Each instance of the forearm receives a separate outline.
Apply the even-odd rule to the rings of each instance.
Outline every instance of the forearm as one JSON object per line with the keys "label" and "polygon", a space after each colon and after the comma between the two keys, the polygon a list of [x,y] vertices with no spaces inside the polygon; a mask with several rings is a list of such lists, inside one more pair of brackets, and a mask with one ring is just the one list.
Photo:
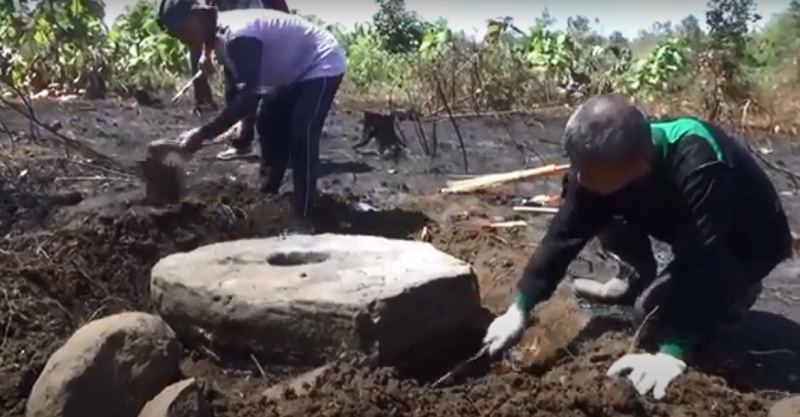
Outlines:
{"label": "forearm", "polygon": [[588,240],[595,236],[598,230],[612,218],[607,201],[597,194],[593,194],[582,188],[576,181],[565,178],[563,182],[566,189],[563,201],[540,244],[524,269],[517,286],[517,297],[515,301],[519,306],[529,310],[536,304],[550,297],[565,274],[569,265],[577,256]]}
{"label": "forearm", "polygon": [[658,320],[662,323],[662,349],[669,353],[686,355],[693,341],[714,331],[716,326],[723,321],[733,299],[742,292],[748,281],[727,246],[733,221],[732,214],[736,202],[737,185],[735,171],[717,155],[707,141],[699,137],[686,136],[678,146],[671,169],[673,180],[689,210],[690,215],[684,227],[671,243],[675,259],[665,272],[670,275],[672,289],[668,299],[659,304]]}
{"label": "forearm", "polygon": [[667,351],[676,350],[684,356],[690,355],[696,341],[707,338],[711,334],[723,323],[737,295],[745,293],[750,281],[737,266],[738,264],[723,246],[706,251],[703,258],[693,257],[689,262],[678,259],[668,266],[665,272],[673,282],[671,294],[653,314],[658,318],[659,336],[662,350]]}
{"label": "forearm", "polygon": [[[255,112],[260,96],[260,82],[263,45],[260,40],[250,37],[241,37],[230,41],[227,46],[227,52],[233,65],[233,69],[226,69],[225,73],[226,83],[226,108],[216,117],[201,128],[201,132],[205,138],[215,137],[223,133],[236,123]],[[232,78],[235,72],[236,79]]]}
{"label": "forearm", "polygon": [[201,127],[201,132],[204,138],[214,138],[227,131],[232,126],[253,112],[256,108],[258,101],[258,96],[251,94],[240,94],[232,103],[228,104],[222,112],[208,123]]}
{"label": "forearm", "polygon": [[523,270],[522,275],[517,285],[517,293],[515,301],[519,306],[526,310],[532,309],[536,304],[549,298],[553,294],[559,283],[563,278],[569,265],[583,246],[582,244],[576,247],[566,247],[562,245],[555,245],[548,247],[542,246],[540,251],[533,255]]}

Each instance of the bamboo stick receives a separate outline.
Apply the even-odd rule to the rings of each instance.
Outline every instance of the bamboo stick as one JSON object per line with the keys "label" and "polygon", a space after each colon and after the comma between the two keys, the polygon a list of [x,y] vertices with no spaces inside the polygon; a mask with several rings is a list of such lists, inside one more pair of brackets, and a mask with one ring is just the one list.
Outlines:
{"label": "bamboo stick", "polygon": [[524,212],[544,214],[554,214],[558,212],[559,208],[547,207],[537,207],[519,206],[515,206],[512,210],[519,212]]}
{"label": "bamboo stick", "polygon": [[565,171],[570,167],[566,164],[562,165],[549,164],[541,167],[479,176],[471,179],[448,182],[448,186],[440,190],[440,193],[448,194],[455,193],[465,193],[494,187],[503,184],[532,178],[558,174]]}
{"label": "bamboo stick", "polygon": [[522,227],[527,226],[527,222],[523,221],[504,221],[506,222],[502,222],[492,223],[488,224],[487,227],[494,228],[505,228]]}

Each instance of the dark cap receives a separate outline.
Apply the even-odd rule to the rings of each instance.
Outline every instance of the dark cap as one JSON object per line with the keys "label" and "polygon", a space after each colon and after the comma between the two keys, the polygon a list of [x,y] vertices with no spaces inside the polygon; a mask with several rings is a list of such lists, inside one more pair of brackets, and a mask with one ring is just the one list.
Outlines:
{"label": "dark cap", "polygon": [[196,0],[160,0],[159,2],[157,20],[162,29],[169,31],[174,31],[183,20],[190,16],[193,11],[202,8],[202,5]]}
{"label": "dark cap", "polygon": [[613,163],[621,161],[636,154],[651,144],[651,132],[649,122],[643,111],[633,104],[630,98],[621,94],[605,94],[591,97],[575,110],[566,124],[563,141],[565,150],[571,161],[587,159],[603,163]]}

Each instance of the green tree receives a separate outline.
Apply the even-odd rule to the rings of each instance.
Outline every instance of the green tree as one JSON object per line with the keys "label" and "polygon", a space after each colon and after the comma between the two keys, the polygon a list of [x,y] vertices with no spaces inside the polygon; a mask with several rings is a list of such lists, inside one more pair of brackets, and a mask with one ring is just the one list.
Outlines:
{"label": "green tree", "polygon": [[749,38],[749,28],[762,18],[755,12],[756,5],[754,0],[709,0],[706,15],[706,22],[709,29],[710,45],[713,49],[724,52],[733,58],[739,60],[745,58],[747,42]]}
{"label": "green tree", "polygon": [[673,26],[671,21],[662,21],[660,22],[656,21],[651,26],[651,31],[655,36],[662,37],[668,37],[673,36],[674,32]]}
{"label": "green tree", "polygon": [[608,42],[609,46],[612,46],[622,48],[630,48],[630,41],[619,31],[615,31],[610,34],[608,38]]}
{"label": "green tree", "polygon": [[556,19],[552,17],[547,7],[545,7],[542,12],[542,13],[539,17],[535,18],[535,26],[539,27],[548,28],[554,25],[556,21]]}
{"label": "green tree", "polygon": [[748,57],[752,60],[751,65],[759,70],[766,70],[773,74],[795,59],[800,43],[800,1],[795,0],[791,3],[787,10],[769,19],[757,33],[752,35],[753,39],[748,44]]}
{"label": "green tree", "polygon": [[582,35],[587,34],[591,32],[590,21],[588,17],[580,15],[576,16],[570,17],[567,18],[567,25],[568,31],[572,34],[577,34]]}
{"label": "green tree", "polygon": [[688,45],[691,47],[695,47],[702,41],[704,33],[700,26],[698,18],[694,15],[690,15],[681,20],[681,21],[676,29],[677,34],[687,41]]}
{"label": "green tree", "polygon": [[567,20],[567,33],[575,39],[581,45],[590,47],[597,46],[604,44],[605,39],[592,28],[592,24],[599,24],[599,20],[595,18],[592,22],[587,16],[578,15],[578,16],[569,17]]}
{"label": "green tree", "polygon": [[800,0],[792,0],[789,4],[788,8],[786,10],[782,15],[784,15],[794,23],[800,26]]}
{"label": "green tree", "polygon": [[404,0],[375,0],[380,9],[373,16],[373,25],[378,34],[382,37],[386,50],[392,53],[405,53],[417,50],[425,32],[426,27],[416,13],[407,10]]}

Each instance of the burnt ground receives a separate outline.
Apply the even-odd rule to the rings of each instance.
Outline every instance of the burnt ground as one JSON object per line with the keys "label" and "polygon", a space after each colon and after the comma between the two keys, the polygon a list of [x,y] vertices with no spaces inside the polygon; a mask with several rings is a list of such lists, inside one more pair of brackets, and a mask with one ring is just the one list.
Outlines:
{"label": "burnt ground", "polygon": [[[150,140],[173,136],[201,121],[186,108],[140,109],[123,102],[37,102],[37,118],[78,143],[90,145],[98,154],[71,145],[43,130],[33,137],[26,119],[0,107],[0,120],[14,132],[0,140],[0,230],[5,236],[0,245],[0,408],[10,416],[23,416],[25,399],[49,355],[78,327],[93,319],[127,310],[149,310],[148,284],[150,268],[163,256],[221,240],[278,234],[287,223],[288,197],[266,199],[253,188],[257,165],[245,162],[217,162],[211,158],[221,147],[210,146],[192,167],[190,191],[183,203],[165,209],[142,205],[143,190],[133,168]],[[561,294],[541,308],[539,323],[527,333],[522,345],[536,352],[535,366],[522,371],[506,364],[479,364],[479,368],[491,367],[489,374],[472,369],[474,376],[449,387],[432,389],[422,381],[401,378],[390,371],[345,363],[335,364],[308,394],[269,399],[260,394],[270,385],[307,370],[262,364],[267,374],[262,376],[253,366],[235,368],[188,350],[182,367],[185,375],[200,378],[218,416],[562,416],[689,416],[694,415],[765,416],[772,402],[800,389],[800,346],[799,267],[789,262],[770,277],[761,299],[741,330],[724,337],[703,359],[701,370],[692,370],[673,385],[667,399],[659,404],[636,396],[624,381],[604,378],[604,371],[616,357],[633,348],[634,328],[623,311],[578,305]],[[558,190],[557,181],[537,181],[501,187],[488,193],[443,196],[436,193],[446,180],[465,173],[454,129],[448,120],[436,122],[437,158],[424,156],[410,121],[400,124],[410,147],[405,157],[396,163],[352,151],[351,144],[361,133],[361,112],[338,110],[329,119],[323,143],[324,176],[316,221],[319,232],[358,233],[429,241],[441,249],[472,263],[479,277],[485,306],[496,313],[505,308],[512,286],[549,220],[546,216],[516,215],[510,208],[520,198]],[[506,171],[558,160],[561,116],[517,116],[458,118],[458,127],[465,140],[471,174]],[[765,157],[771,165],[800,173],[800,159],[793,139],[752,132],[747,136],[774,151]],[[614,268],[600,258],[595,244],[588,245],[570,273],[605,279]],[[795,226],[800,219],[800,201],[791,178],[770,168]],[[527,220],[530,227],[493,230],[482,227],[487,219]],[[593,320],[576,338],[575,311],[587,311]],[[452,356],[426,364],[437,376],[454,361]],[[380,211],[359,210],[355,203],[368,203]],[[433,137],[433,122],[426,122],[427,136]]]}

